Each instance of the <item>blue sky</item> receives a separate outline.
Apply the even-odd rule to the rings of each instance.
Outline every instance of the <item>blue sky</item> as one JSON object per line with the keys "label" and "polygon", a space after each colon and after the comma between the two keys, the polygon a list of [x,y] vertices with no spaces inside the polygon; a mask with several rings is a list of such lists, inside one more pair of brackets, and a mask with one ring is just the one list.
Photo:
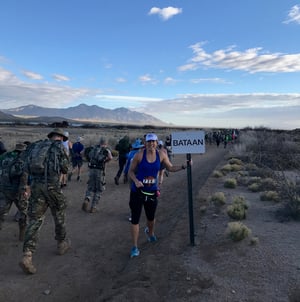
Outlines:
{"label": "blue sky", "polygon": [[156,1],[148,0],[42,0],[12,0],[0,2],[0,110],[32,104],[44,107],[65,108],[83,103],[111,109],[122,107],[150,114],[162,120],[176,125],[204,127],[258,127],[263,126],[278,129],[290,129],[299,128],[300,104],[299,82],[300,78],[300,2],[285,0],[201,0]]}

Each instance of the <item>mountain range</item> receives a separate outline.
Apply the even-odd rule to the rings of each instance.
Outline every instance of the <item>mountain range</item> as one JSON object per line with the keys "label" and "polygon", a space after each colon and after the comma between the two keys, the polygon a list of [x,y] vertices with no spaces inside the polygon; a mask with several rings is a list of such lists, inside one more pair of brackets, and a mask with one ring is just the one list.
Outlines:
{"label": "mountain range", "polygon": [[85,104],[81,104],[77,106],[66,108],[49,108],[31,105],[8,109],[0,109],[0,119],[3,121],[8,121],[17,120],[25,118],[29,120],[37,121],[51,118],[71,121],[94,123],[115,123],[135,125],[149,125],[153,124],[157,125],[166,126],[166,123],[148,114],[141,113],[124,108],[111,109],[107,109],[94,105],[90,106]]}

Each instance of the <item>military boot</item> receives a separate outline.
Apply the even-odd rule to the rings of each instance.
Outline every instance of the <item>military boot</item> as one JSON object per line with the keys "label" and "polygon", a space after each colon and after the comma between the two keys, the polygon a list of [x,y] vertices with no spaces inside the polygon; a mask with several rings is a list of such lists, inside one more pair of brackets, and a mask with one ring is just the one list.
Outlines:
{"label": "military boot", "polygon": [[71,244],[70,240],[67,239],[67,240],[58,241],[57,248],[57,252],[59,255],[63,255],[71,248]]}
{"label": "military boot", "polygon": [[33,266],[32,261],[32,252],[30,251],[26,251],[28,252],[24,252],[22,260],[20,261],[19,265],[26,274],[35,274],[36,272],[36,268]]}
{"label": "military boot", "polygon": [[19,226],[19,241],[24,241],[26,228],[26,224],[25,226]]}

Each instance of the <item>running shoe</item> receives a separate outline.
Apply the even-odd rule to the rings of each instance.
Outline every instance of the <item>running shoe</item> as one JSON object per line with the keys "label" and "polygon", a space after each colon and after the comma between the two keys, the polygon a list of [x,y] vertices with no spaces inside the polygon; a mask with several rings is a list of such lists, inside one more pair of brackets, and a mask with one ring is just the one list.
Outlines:
{"label": "running shoe", "polygon": [[134,246],[135,247],[132,247],[130,255],[131,258],[136,257],[140,255],[140,252],[138,248]]}
{"label": "running shoe", "polygon": [[156,236],[155,235],[149,236],[149,228],[147,227],[145,227],[144,231],[146,235],[148,243],[149,242],[156,242],[158,240]]}

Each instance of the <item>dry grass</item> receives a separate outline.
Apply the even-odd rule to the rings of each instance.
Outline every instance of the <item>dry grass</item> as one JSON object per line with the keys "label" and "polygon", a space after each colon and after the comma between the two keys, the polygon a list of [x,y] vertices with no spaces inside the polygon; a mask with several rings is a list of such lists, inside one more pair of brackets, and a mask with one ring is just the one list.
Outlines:
{"label": "dry grass", "polygon": [[251,231],[247,226],[240,222],[229,222],[226,229],[225,233],[231,240],[236,242],[239,241],[240,241],[248,237],[251,233]]}

